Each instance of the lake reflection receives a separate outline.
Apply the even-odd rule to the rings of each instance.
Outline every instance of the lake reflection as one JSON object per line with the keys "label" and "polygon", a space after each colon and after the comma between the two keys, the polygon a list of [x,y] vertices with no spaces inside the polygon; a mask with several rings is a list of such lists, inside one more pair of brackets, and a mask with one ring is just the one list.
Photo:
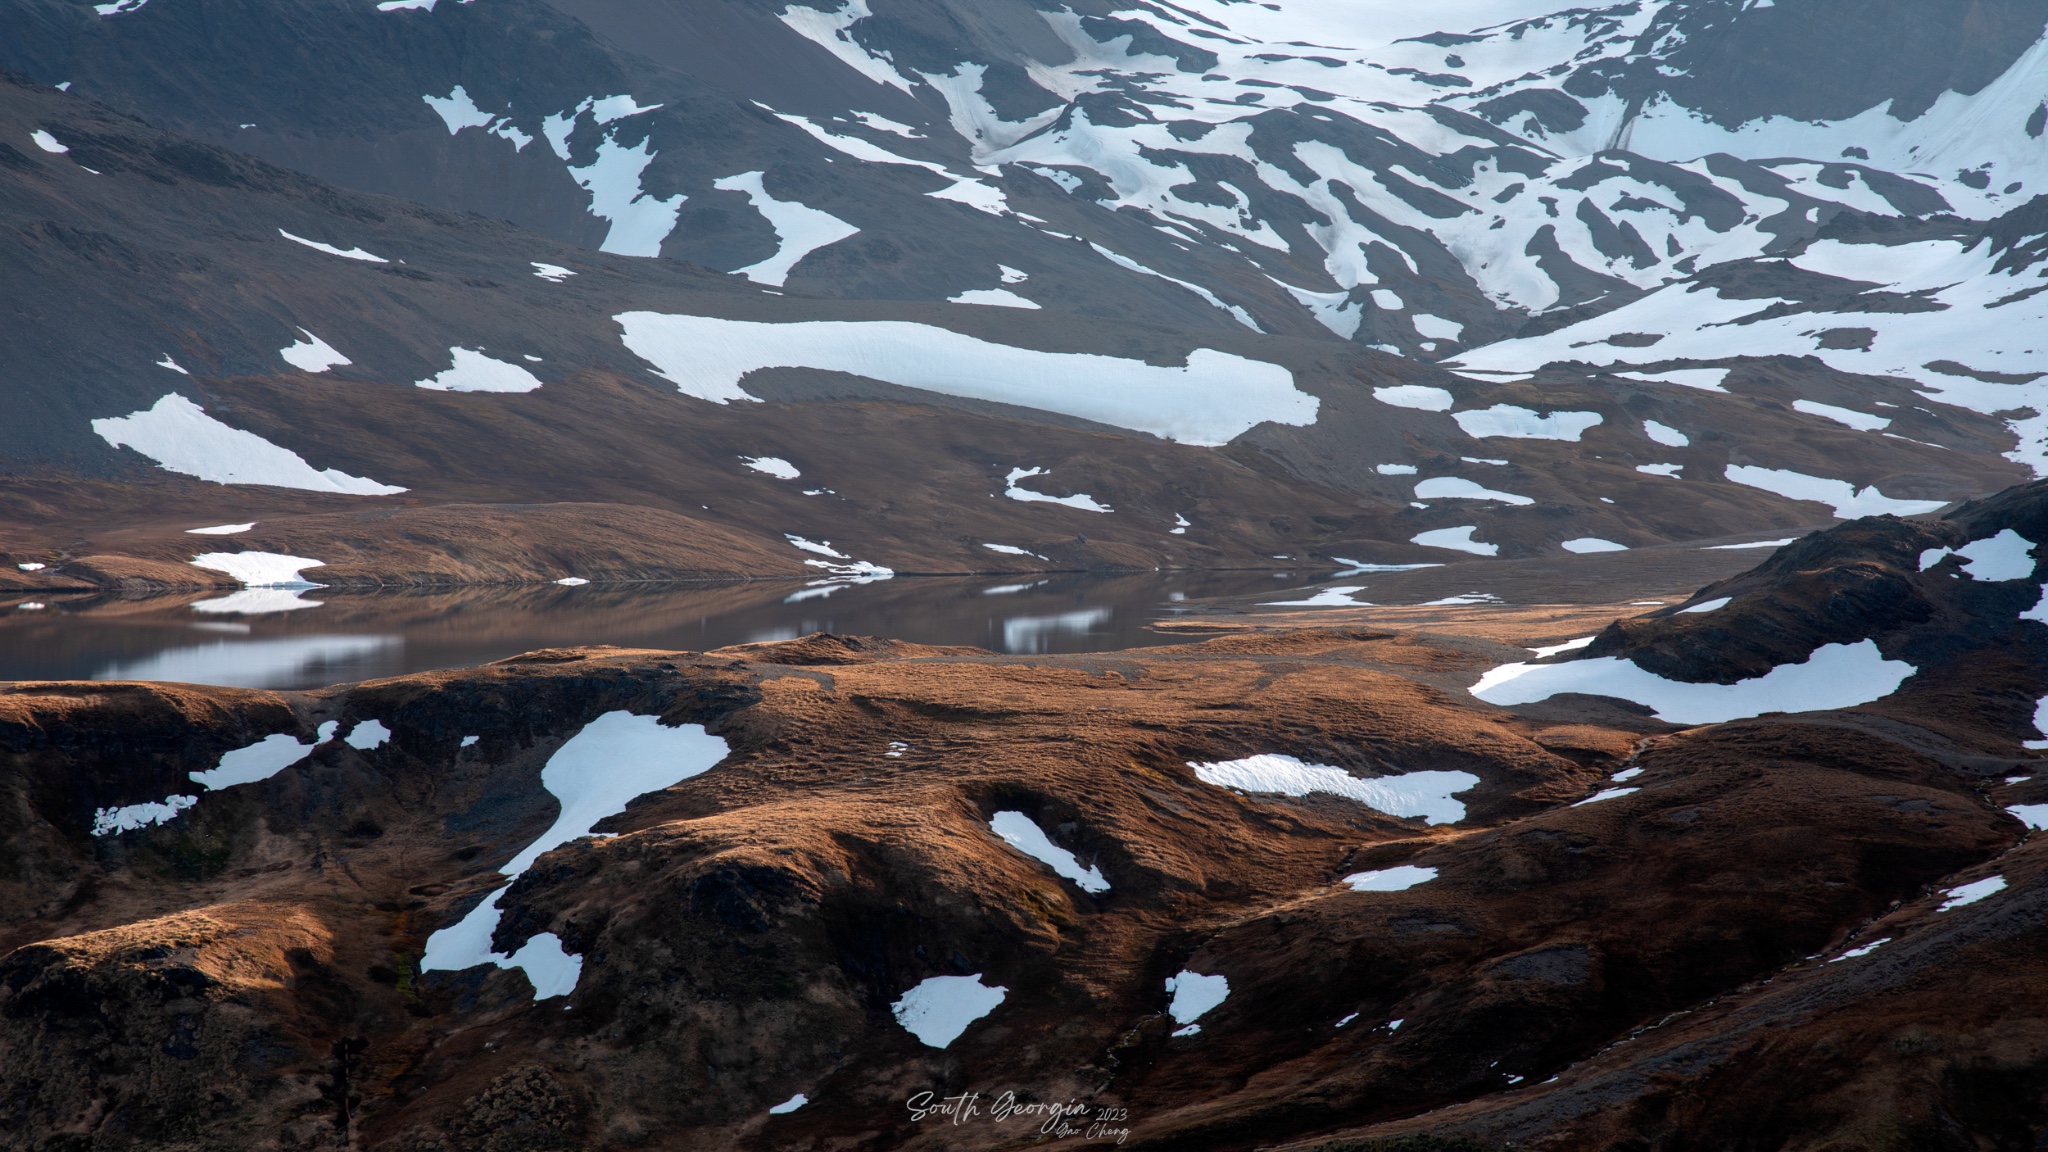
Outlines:
{"label": "lake reflection", "polygon": [[1103,650],[1172,642],[1144,626],[1173,612],[1175,600],[1260,592],[1276,584],[1271,572],[1157,573],[1110,577],[1067,575],[970,579],[912,578],[818,586],[779,582],[683,587],[668,585],[517,586],[366,592],[337,589],[256,589],[140,599],[39,594],[35,610],[0,603],[0,679],[153,679],[264,688],[296,688],[482,663],[538,648],[598,644],[661,649],[702,650],[828,631],[1030,654]]}

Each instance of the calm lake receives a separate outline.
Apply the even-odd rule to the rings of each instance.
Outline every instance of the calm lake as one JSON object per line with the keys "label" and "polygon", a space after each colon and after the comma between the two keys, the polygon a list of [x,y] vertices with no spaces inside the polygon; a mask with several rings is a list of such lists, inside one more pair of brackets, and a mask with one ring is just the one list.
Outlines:
{"label": "calm lake", "polygon": [[1105,577],[1074,574],[1007,578],[900,578],[867,584],[751,583],[719,586],[627,585],[473,587],[438,591],[247,590],[140,599],[42,594],[0,606],[0,679],[148,679],[267,688],[298,688],[487,662],[538,648],[595,644],[694,651],[829,631],[1022,653],[1094,651],[1177,642],[1145,627],[1175,614],[1178,601],[1295,588],[1323,573],[1187,572]]}

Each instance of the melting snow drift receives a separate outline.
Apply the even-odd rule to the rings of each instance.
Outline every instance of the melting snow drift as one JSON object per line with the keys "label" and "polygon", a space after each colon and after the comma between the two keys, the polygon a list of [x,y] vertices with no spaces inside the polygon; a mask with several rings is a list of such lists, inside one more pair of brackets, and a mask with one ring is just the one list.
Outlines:
{"label": "melting snow drift", "polygon": [[1106,355],[1045,352],[994,343],[933,326],[901,321],[811,321],[771,323],[645,312],[617,314],[626,346],[687,395],[718,403],[755,399],[740,386],[747,373],[770,367],[803,367],[844,372],[922,390],[1062,413],[1189,444],[1219,446],[1264,421],[1303,427],[1314,422],[1320,401],[1294,387],[1292,374],[1282,366],[1199,347],[1188,354],[1186,366],[1164,367]]}
{"label": "melting snow drift", "polygon": [[1108,892],[1110,885],[1097,866],[1091,866],[1084,870],[1073,853],[1052,843],[1041,828],[1024,813],[1017,811],[1002,811],[994,814],[990,822],[991,829],[1007,843],[1021,852],[1044,863],[1059,875],[1072,881],[1083,890],[1090,893]]}
{"label": "melting snow drift", "polygon": [[360,495],[386,495],[406,492],[406,488],[382,484],[331,469],[315,471],[303,458],[252,433],[227,426],[178,393],[165,394],[153,407],[124,416],[92,420],[93,431],[114,447],[131,447],[167,470],[222,484],[253,484]]}
{"label": "melting snow drift", "polygon": [[1659,719],[1682,724],[1707,724],[1777,712],[1801,712],[1851,707],[1887,696],[1918,669],[1909,663],[1884,659],[1874,641],[1867,639],[1853,643],[1820,646],[1804,663],[1779,665],[1762,676],[1732,684],[1696,683],[1668,680],[1643,669],[1624,657],[1600,657],[1547,665],[1513,663],[1491,669],[1470,690],[1475,697],[1500,706],[1533,703],[1564,692],[1620,698],[1650,707]]}
{"label": "melting snow drift", "polygon": [[451,345],[449,350],[454,365],[432,377],[415,382],[416,387],[433,390],[464,392],[522,393],[541,388],[542,382],[523,367],[484,355],[481,351]]}
{"label": "melting snow drift", "polygon": [[[560,812],[553,826],[498,870],[509,879],[516,877],[548,850],[593,833],[591,827],[607,816],[622,812],[630,800],[701,774],[723,759],[729,750],[725,739],[708,734],[701,724],[663,727],[656,718],[617,710],[598,716],[557,749],[542,770],[542,785],[559,800]],[[538,933],[511,956],[494,952],[492,938],[502,915],[498,905],[510,882],[473,909],[463,920],[430,935],[420,963],[422,970],[458,971],[483,964],[524,969],[539,1000],[571,993],[580,977],[582,957],[565,953],[555,933]]]}
{"label": "melting snow drift", "polygon": [[1431,770],[1367,779],[1356,777],[1337,767],[1306,763],[1290,755],[1262,754],[1237,760],[1213,763],[1188,763],[1202,782],[1247,792],[1275,793],[1298,797],[1317,791],[1345,797],[1387,814],[1407,818],[1423,818],[1432,824],[1453,823],[1465,818],[1465,806],[1450,797],[1479,785],[1480,777],[1463,771]]}

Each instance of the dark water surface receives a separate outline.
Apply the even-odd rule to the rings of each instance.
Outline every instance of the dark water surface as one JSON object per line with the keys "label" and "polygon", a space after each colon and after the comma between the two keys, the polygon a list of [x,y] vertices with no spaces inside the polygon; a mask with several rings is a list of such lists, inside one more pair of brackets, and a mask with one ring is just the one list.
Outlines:
{"label": "dark water surface", "polygon": [[1179,600],[1248,595],[1297,587],[1315,576],[1281,577],[1267,571],[1117,576],[1047,575],[1000,578],[900,578],[868,584],[813,587],[795,582],[759,582],[724,586],[624,585],[474,587],[437,591],[250,590],[138,599],[46,594],[0,608],[0,679],[148,679],[272,688],[297,688],[483,663],[538,648],[593,644],[692,650],[794,637],[821,630],[1020,653],[1093,651],[1176,642],[1144,626],[1175,614]]}

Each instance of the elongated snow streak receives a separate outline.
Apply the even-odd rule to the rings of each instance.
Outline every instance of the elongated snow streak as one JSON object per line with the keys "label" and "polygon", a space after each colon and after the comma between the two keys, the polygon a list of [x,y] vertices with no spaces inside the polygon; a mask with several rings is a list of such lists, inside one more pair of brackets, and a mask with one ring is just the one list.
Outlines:
{"label": "elongated snow streak", "polygon": [[1451,798],[1480,784],[1478,775],[1456,770],[1426,770],[1368,779],[1356,777],[1338,767],[1305,763],[1289,755],[1260,754],[1233,761],[1188,764],[1203,783],[1255,793],[1273,793],[1298,797],[1318,792],[1341,796],[1392,816],[1424,819],[1431,824],[1455,823],[1465,817],[1465,804]]}
{"label": "elongated snow streak", "polygon": [[1204,348],[1189,352],[1185,366],[1156,366],[1142,361],[1098,354],[1047,352],[994,343],[929,325],[898,321],[810,321],[771,323],[645,312],[617,314],[626,346],[687,395],[719,403],[755,399],[740,386],[747,373],[770,367],[802,367],[844,372],[927,391],[1056,412],[1194,445],[1222,445],[1263,421],[1302,427],[1314,423],[1320,400],[1295,388],[1293,374],[1282,366]]}
{"label": "elongated snow streak", "polygon": [[203,409],[178,393],[169,393],[150,408],[124,416],[92,420],[93,431],[113,447],[131,447],[167,470],[222,484],[253,484],[360,495],[388,495],[408,491],[403,487],[386,485],[331,469],[315,470],[303,458],[248,431],[233,428],[205,414]]}
{"label": "elongated snow streak", "polygon": [[[671,786],[706,771],[724,758],[729,750],[725,739],[708,734],[701,724],[663,727],[656,718],[617,710],[600,715],[557,749],[541,772],[541,783],[561,804],[555,825],[498,870],[509,879],[517,877],[545,852],[591,833],[591,827],[604,818],[622,811],[637,796]],[[537,933],[510,956],[494,951],[492,938],[501,917],[499,902],[510,886],[508,882],[475,908],[461,921],[431,934],[421,961],[421,969],[457,971],[484,964],[524,969],[538,999],[547,999],[572,992],[580,976],[582,957],[564,951],[555,932]]]}
{"label": "elongated snow streak", "polygon": [[1084,511],[1103,513],[1113,512],[1113,508],[1100,503],[1088,494],[1077,494],[1066,496],[1052,496],[1022,487],[1020,482],[1035,476],[1047,475],[1048,470],[1043,468],[1013,468],[1007,476],[1004,494],[1007,498],[1021,502],[1033,502],[1052,503]]}
{"label": "elongated snow streak", "polygon": [[1623,657],[1599,657],[1549,665],[1514,663],[1492,668],[1470,690],[1475,697],[1500,706],[1533,703],[1564,692],[1619,698],[1650,707],[1659,719],[1682,724],[1707,724],[1777,712],[1798,712],[1845,708],[1874,701],[1892,693],[1918,669],[1909,663],[1884,659],[1874,641],[1867,639],[1851,644],[1829,644],[1816,649],[1806,661],[1776,666],[1765,675],[1731,684],[1695,683],[1669,680],[1645,670]]}
{"label": "elongated snow streak", "polygon": [[1830,505],[1838,519],[1887,514],[1911,515],[1935,511],[1945,506],[1948,501],[1899,499],[1885,496],[1875,485],[1858,490],[1847,481],[1804,474],[1795,471],[1729,464],[1725,476],[1733,482],[1769,491],[1789,499],[1811,501]]}
{"label": "elongated snow streak", "polygon": [[1353,892],[1388,892],[1403,891],[1435,879],[1439,873],[1437,868],[1409,865],[1402,865],[1391,868],[1357,873],[1346,876],[1343,881]]}
{"label": "elongated snow streak", "polygon": [[339,257],[366,262],[389,263],[387,259],[368,252],[360,248],[341,249],[335,246],[301,237],[279,228],[280,235],[289,240],[312,249]]}
{"label": "elongated snow streak", "polygon": [[1091,893],[1109,892],[1110,885],[1098,867],[1092,865],[1083,870],[1074,853],[1053,843],[1037,823],[1020,811],[1003,811],[994,814],[990,822],[991,829],[1003,840],[1018,851],[1047,865],[1057,874],[1072,881],[1084,891]]}
{"label": "elongated snow streak", "polygon": [[1520,506],[1530,505],[1536,502],[1530,497],[1486,488],[1473,481],[1456,477],[1433,477],[1419,482],[1414,489],[1417,498],[1426,500],[1443,499],[1464,499],[1494,501]]}

